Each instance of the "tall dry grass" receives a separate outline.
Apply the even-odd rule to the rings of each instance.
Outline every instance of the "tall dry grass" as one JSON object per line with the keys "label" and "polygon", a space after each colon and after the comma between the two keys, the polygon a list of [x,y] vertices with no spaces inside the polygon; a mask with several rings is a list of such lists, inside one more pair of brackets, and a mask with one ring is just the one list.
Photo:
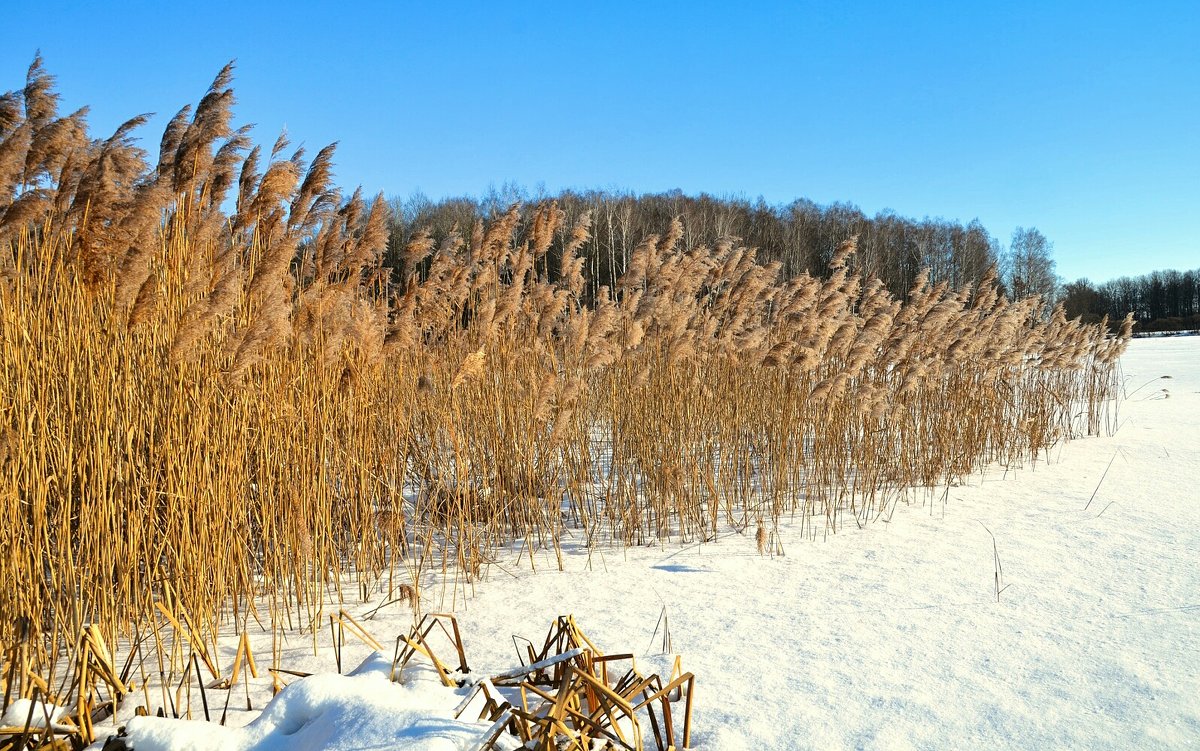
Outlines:
{"label": "tall dry grass", "polygon": [[1043,309],[1039,300],[1006,301],[993,280],[961,291],[920,281],[903,302],[855,272],[851,237],[832,260],[828,278],[788,278],[735,243],[684,249],[678,222],[640,244],[618,284],[585,306],[582,247],[589,225],[567,226],[555,204],[508,211],[439,245],[421,235],[405,249],[399,270],[382,267],[387,217],[382,200],[342,195],[331,183],[332,147],[307,160],[281,138],[268,155],[232,124],[231,70],[224,69],[201,101],[171,119],[154,160],[130,139],[139,117],[105,140],[89,140],[82,112],[60,116],[51,79],[35,61],[24,89],[0,98],[0,577],[0,671],[8,700],[37,689],[94,706],[105,698],[81,677],[81,635],[90,626],[141,671],[162,670],[169,683],[210,653],[217,634],[260,622],[278,636],[297,629],[313,636],[344,598],[420,596],[421,573],[437,569],[464,586],[483,574],[501,548],[560,551],[566,529],[592,546],[709,539],[723,529],[746,530],[765,551],[782,516],[795,517],[814,535],[873,520],[906,488],[955,482],[988,463],[1020,464],[1060,441],[1106,428],[1130,321],[1116,338]]}

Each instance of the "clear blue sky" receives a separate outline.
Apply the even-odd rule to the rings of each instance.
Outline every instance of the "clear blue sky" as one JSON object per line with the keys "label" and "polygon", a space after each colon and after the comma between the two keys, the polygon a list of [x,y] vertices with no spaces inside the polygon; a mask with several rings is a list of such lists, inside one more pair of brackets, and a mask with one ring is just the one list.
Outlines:
{"label": "clear blue sky", "polygon": [[90,104],[93,128],[104,135],[133,113],[159,113],[142,134],[154,148],[168,116],[199,97],[225,61],[237,59],[238,122],[256,124],[256,137],[269,143],[283,126],[311,151],[338,140],[337,176],[344,187],[404,196],[418,189],[433,197],[479,193],[508,181],[533,186],[732,193],[783,203],[797,197],[855,203],[870,215],[887,207],[907,216],[979,220],[1005,242],[1016,225],[1037,226],[1054,243],[1059,275],[1100,280],[1162,268],[1200,268],[1200,2],[703,3],[603,2],[581,3],[69,3],[16,0],[0,28],[0,90],[18,88],[35,50],[40,48],[69,108]]}

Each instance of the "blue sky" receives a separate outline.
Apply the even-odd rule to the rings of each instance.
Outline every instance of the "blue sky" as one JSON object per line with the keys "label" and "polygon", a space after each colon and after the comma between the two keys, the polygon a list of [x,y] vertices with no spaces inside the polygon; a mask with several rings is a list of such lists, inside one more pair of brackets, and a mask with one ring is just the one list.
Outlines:
{"label": "blue sky", "polygon": [[37,48],[58,80],[66,109],[90,104],[92,129],[105,135],[137,112],[158,113],[142,135],[154,147],[168,116],[199,98],[223,63],[236,58],[237,120],[256,124],[256,138],[270,143],[283,127],[311,152],[338,140],[337,177],[344,187],[404,196],[418,189],[432,197],[480,193],[509,181],[548,189],[597,187],[761,196],[774,203],[805,196],[820,203],[852,201],[869,214],[888,208],[912,217],[977,218],[1005,242],[1016,226],[1037,226],[1054,244],[1059,275],[1096,281],[1163,268],[1200,268],[1200,2],[674,3],[70,3],[17,0],[0,28],[0,90],[18,88]]}

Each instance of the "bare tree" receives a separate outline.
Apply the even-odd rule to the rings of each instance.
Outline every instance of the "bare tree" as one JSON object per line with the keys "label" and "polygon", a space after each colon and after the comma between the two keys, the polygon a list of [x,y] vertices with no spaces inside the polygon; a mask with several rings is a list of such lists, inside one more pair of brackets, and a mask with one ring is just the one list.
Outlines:
{"label": "bare tree", "polygon": [[1050,304],[1054,303],[1058,284],[1055,272],[1055,263],[1052,257],[1053,244],[1036,228],[1017,227],[1013,234],[1011,244],[1005,257],[1004,269],[1009,291],[1014,300],[1037,295]]}

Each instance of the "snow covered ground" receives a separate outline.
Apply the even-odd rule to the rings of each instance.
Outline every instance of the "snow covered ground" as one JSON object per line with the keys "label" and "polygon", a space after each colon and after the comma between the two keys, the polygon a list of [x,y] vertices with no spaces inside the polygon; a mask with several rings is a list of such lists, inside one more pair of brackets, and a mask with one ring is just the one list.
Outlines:
{"label": "snow covered ground", "polygon": [[[1120,406],[1120,429],[1113,437],[1076,440],[1052,451],[1050,461],[1011,471],[991,470],[948,492],[915,491],[890,519],[813,542],[800,535],[798,523],[781,531],[785,556],[759,556],[752,538],[731,533],[710,544],[572,553],[561,572],[550,557],[531,570],[528,559],[501,561],[471,596],[444,600],[458,615],[475,675],[493,674],[516,663],[511,634],[541,640],[555,615],[572,613],[594,642],[607,651],[662,652],[662,629],[654,633],[665,608],[672,650],[698,679],[692,748],[706,750],[872,748],[1181,748],[1200,741],[1200,490],[1200,337],[1134,340],[1122,364],[1131,397]],[[252,749],[298,748],[469,748],[484,726],[453,723],[448,714],[460,697],[424,676],[404,687],[387,684],[369,662],[359,678],[313,676],[293,684],[259,720],[241,731],[145,718],[128,723],[135,748]],[[386,643],[411,623],[407,606],[391,605],[363,624]],[[298,669],[333,671],[332,651],[303,658],[305,638],[295,650]],[[257,682],[255,707],[262,708],[270,681]],[[232,708],[229,724],[243,725],[254,716]],[[345,661],[363,659],[370,650],[351,644]],[[425,593],[426,608],[438,606],[436,585]],[[997,600],[996,557],[1004,569]]]}

